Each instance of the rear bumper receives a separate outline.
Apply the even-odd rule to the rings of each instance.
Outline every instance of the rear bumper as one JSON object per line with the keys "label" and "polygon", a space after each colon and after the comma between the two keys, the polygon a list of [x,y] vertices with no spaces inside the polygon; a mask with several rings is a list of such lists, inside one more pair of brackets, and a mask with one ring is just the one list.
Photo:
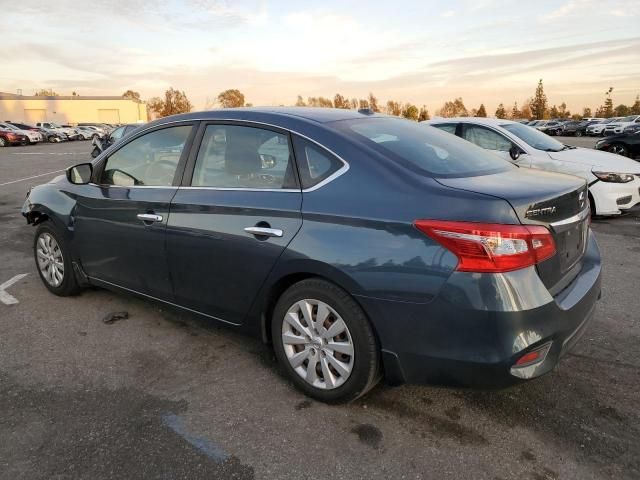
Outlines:
{"label": "rear bumper", "polygon": [[[560,359],[578,340],[589,324],[601,292],[601,275],[600,254],[595,238],[591,235],[581,271],[571,284],[555,297],[551,296],[533,268],[498,275],[454,273],[435,300],[427,304],[399,302],[359,297],[358,299],[368,312],[378,333],[382,346],[385,375],[388,383],[424,383],[478,387],[503,387],[542,375],[553,369]],[[511,369],[521,356],[549,342],[551,346],[543,362],[512,373]]]}

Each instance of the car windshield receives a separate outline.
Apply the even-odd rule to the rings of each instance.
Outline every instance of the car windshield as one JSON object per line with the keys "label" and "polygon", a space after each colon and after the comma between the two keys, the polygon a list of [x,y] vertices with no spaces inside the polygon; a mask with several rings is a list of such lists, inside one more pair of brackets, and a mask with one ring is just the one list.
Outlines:
{"label": "car windshield", "polygon": [[53,128],[62,128],[61,125],[51,122],[50,121],[50,126]]}
{"label": "car windshield", "polygon": [[625,117],[620,120],[622,122],[634,122],[637,117],[637,115],[633,115]]}
{"label": "car windshield", "polygon": [[386,157],[405,165],[415,171],[438,177],[459,177],[485,175],[504,171],[516,167],[495,155],[455,136],[430,126],[419,125],[414,121],[397,118],[377,117],[364,119],[337,121],[332,124],[348,137],[373,149]]}
{"label": "car windshield", "polygon": [[503,128],[516,136],[525,142],[530,146],[536,149],[546,151],[560,151],[565,149],[565,146],[561,143],[553,139],[546,134],[541,132],[536,129],[517,123],[510,123],[499,125]]}

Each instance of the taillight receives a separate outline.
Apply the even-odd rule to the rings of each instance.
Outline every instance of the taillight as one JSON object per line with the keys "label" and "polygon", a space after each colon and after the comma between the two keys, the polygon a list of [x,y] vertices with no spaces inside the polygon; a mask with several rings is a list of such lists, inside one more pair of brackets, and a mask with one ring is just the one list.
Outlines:
{"label": "taillight", "polygon": [[534,226],[431,220],[416,220],[415,225],[418,229],[436,241],[456,255],[459,261],[456,269],[460,271],[477,272],[504,272],[520,269],[537,264],[550,257],[556,253],[556,246],[550,231],[542,226]]}

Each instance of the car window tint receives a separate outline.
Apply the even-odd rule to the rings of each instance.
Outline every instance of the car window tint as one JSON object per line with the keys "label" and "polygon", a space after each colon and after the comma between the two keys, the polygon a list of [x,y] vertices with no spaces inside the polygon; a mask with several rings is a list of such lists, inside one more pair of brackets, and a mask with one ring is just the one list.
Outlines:
{"label": "car window tint", "polygon": [[310,188],[318,184],[328,178],[342,167],[344,163],[324,149],[309,141],[295,135],[294,143],[302,185],[304,189]]}
{"label": "car window tint", "polygon": [[154,131],[141,136],[128,143],[108,157],[102,177],[102,184],[125,186],[168,186],[172,185],[179,160],[192,126],[177,126]]}
{"label": "car window tint", "polygon": [[227,188],[271,189],[294,188],[296,185],[289,142],[286,135],[265,129],[235,125],[209,125],[206,129],[199,149],[192,179],[192,186]]}
{"label": "car window tint", "polygon": [[113,140],[117,140],[121,138],[123,136],[124,130],[125,127],[119,127],[110,134],[111,139]]}
{"label": "car window tint", "polygon": [[509,151],[512,145],[510,141],[503,136],[487,128],[474,125],[466,125],[463,132],[463,138],[468,141],[469,141],[482,148],[490,150],[501,151]]}
{"label": "car window tint", "polygon": [[391,117],[369,117],[371,118],[334,122],[332,126],[351,139],[362,143],[386,157],[403,164],[416,171],[434,176],[449,177],[471,176],[489,174],[516,168],[508,162],[455,136],[428,125],[420,124],[410,120]]}
{"label": "car window tint", "polygon": [[453,134],[455,134],[456,129],[457,125],[455,124],[433,124],[431,125],[443,131]]}

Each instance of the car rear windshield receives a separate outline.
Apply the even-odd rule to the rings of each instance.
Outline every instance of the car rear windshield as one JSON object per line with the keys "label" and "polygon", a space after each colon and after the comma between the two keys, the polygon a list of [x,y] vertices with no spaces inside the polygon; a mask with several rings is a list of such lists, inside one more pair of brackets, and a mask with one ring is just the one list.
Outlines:
{"label": "car rear windshield", "polygon": [[375,117],[355,120],[346,120],[333,122],[333,126],[350,138],[375,150],[385,156],[401,163],[415,171],[437,177],[459,177],[484,175],[501,172],[515,167],[508,162],[491,153],[455,136],[428,125],[420,125],[414,121],[390,117]]}

